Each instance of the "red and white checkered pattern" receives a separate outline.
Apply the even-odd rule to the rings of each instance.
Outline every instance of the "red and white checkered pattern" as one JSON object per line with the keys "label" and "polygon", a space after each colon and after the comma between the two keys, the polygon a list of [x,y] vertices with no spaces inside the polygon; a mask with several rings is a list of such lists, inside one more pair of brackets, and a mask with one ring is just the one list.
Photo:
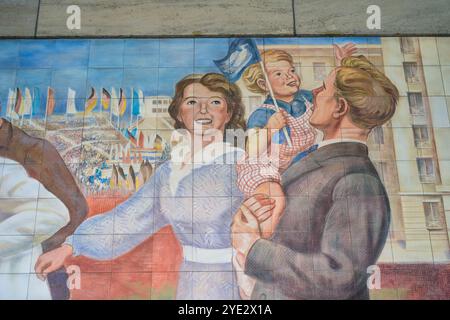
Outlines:
{"label": "red and white checkered pattern", "polygon": [[[267,152],[259,155],[257,159],[251,159],[247,154],[244,158],[240,160],[236,168],[237,172],[237,184],[240,190],[248,196],[252,194],[257,187],[262,183],[272,181],[281,182],[281,175],[288,167],[293,158],[299,153],[308,149],[314,144],[316,137],[316,130],[310,125],[309,120],[312,114],[312,104],[305,100],[307,108],[306,112],[301,116],[296,118],[288,114],[287,124],[290,128],[290,135],[292,143],[292,147],[288,146],[287,141],[280,145],[272,142]],[[270,109],[277,111],[274,105],[265,104],[260,107]]]}

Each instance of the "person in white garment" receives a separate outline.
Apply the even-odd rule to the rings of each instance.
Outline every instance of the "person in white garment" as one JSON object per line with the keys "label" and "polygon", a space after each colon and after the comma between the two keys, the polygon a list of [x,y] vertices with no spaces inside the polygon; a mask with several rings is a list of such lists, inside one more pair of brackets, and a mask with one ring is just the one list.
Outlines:
{"label": "person in white garment", "polygon": [[[50,289],[47,281],[43,282],[37,279],[33,266],[42,251],[41,243],[49,238],[69,222],[69,212],[66,206],[43,186],[38,180],[30,177],[24,167],[18,162],[0,156],[0,299],[51,299]],[[0,128],[4,122],[0,118]]]}

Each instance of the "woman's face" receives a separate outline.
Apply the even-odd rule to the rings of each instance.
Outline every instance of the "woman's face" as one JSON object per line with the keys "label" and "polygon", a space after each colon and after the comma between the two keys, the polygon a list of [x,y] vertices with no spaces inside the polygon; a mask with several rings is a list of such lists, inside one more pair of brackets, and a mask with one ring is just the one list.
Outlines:
{"label": "woman's face", "polygon": [[225,98],[222,93],[212,91],[203,85],[198,83],[189,84],[184,90],[182,103],[179,109],[178,120],[182,122],[191,134],[202,134],[207,130],[215,129],[220,131],[223,135],[226,124],[230,121],[232,114],[228,112],[228,106]]}

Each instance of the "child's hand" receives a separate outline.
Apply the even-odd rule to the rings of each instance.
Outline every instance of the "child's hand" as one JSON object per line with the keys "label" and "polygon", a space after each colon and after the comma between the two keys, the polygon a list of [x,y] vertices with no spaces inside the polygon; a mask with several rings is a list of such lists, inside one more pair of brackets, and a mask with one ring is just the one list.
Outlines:
{"label": "child's hand", "polygon": [[257,193],[243,202],[243,205],[247,207],[257,219],[259,224],[270,218],[273,209],[275,205],[275,200],[270,198],[268,195],[261,193]]}
{"label": "child's hand", "polygon": [[348,43],[342,47],[339,46],[334,44],[333,47],[334,47],[336,63],[339,67],[343,58],[351,56],[357,52],[357,50],[356,46],[352,43]]}
{"label": "child's hand", "polygon": [[270,117],[266,126],[267,129],[278,130],[286,126],[288,114],[285,110],[281,109]]}

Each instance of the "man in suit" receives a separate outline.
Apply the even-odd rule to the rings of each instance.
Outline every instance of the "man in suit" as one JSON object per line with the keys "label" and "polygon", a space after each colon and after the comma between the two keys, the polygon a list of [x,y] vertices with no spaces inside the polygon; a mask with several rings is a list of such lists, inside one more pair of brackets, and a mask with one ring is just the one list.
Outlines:
{"label": "man in suit", "polygon": [[309,122],[316,128],[322,131],[324,136],[317,149],[300,161],[292,164],[281,178],[286,200],[286,207],[271,239],[262,239],[257,220],[252,213],[259,209],[252,199],[246,201],[235,216],[232,228],[233,247],[236,253],[235,265],[245,273],[248,281],[242,281],[242,298],[263,299],[369,299],[367,268],[376,262],[384,246],[388,234],[390,215],[389,201],[384,187],[369,157],[366,142],[372,128],[383,125],[393,116],[398,99],[398,90],[386,76],[378,70],[363,56],[346,58],[324,81],[323,86],[313,91],[314,97],[314,110]]}
{"label": "man in suit", "polygon": [[[5,175],[7,169],[3,167],[3,176],[0,183],[7,195],[16,192],[19,203],[20,197],[19,192],[24,185],[35,186],[42,185],[50,194],[44,198],[55,197],[61,202],[60,206],[62,211],[68,210],[69,222],[41,243],[42,251],[46,252],[59,246],[74,231],[87,215],[88,207],[86,200],[77,185],[72,175],[63,160],[54,146],[46,140],[30,136],[5,119],[0,118],[0,154],[1,164],[6,163],[4,159],[8,159],[9,167],[18,172],[16,177],[11,176],[9,183]],[[66,299],[70,296],[66,283],[67,276],[64,270],[59,270],[48,276],[52,299]],[[0,212],[9,215],[14,214],[19,216],[21,203],[18,208],[12,208],[7,212],[6,204]],[[45,230],[49,228],[53,230],[50,225],[61,222],[49,221],[49,225]],[[51,207],[43,214],[49,214]],[[24,194],[23,199],[28,198]],[[33,190],[25,190],[28,192]]]}

